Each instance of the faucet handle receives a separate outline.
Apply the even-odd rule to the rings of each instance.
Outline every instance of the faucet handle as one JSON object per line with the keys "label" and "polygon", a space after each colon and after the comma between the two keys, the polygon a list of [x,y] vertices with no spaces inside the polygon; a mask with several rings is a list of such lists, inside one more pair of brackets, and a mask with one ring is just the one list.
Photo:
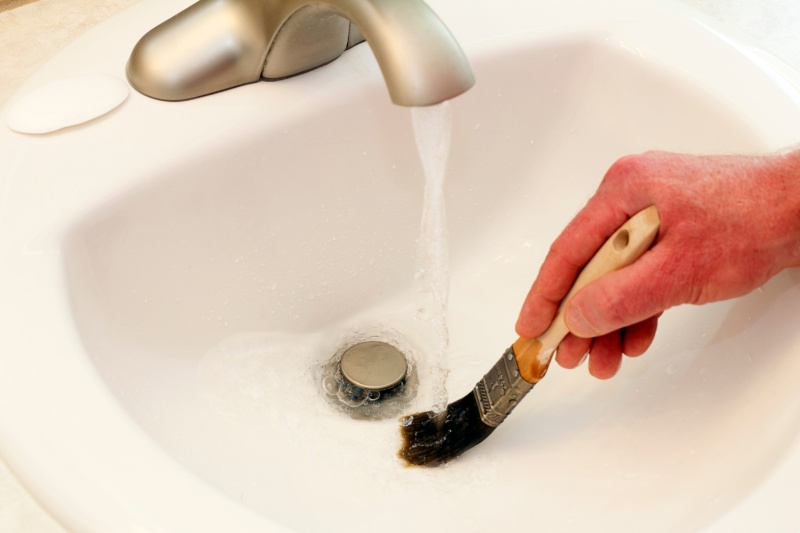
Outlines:
{"label": "faucet handle", "polygon": [[348,49],[352,47],[365,41],[366,40],[361,32],[356,25],[351,22],[348,40]]}
{"label": "faucet handle", "polygon": [[295,11],[282,25],[275,36],[269,49],[262,72],[262,77],[266,79],[281,79],[297,75],[322,66],[336,59],[350,46],[351,22],[329,7],[322,4],[309,4]]}

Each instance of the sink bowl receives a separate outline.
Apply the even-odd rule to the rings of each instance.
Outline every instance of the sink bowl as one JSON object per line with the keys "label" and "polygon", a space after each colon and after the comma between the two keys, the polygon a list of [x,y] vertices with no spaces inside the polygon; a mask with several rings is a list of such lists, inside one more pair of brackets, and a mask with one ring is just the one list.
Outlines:
{"label": "sink bowl", "polygon": [[[23,483],[66,528],[87,532],[348,531],[358,527],[383,530],[492,531],[535,528],[542,531],[740,531],[800,529],[793,489],[800,478],[800,335],[792,324],[800,312],[800,272],[787,271],[745,298],[708,306],[679,308],[666,314],[649,355],[625,362],[618,377],[605,383],[555,367],[490,439],[446,467],[426,470],[402,467],[396,420],[353,420],[325,399],[318,370],[345,345],[365,339],[389,339],[420,367],[420,390],[405,412],[428,408],[433,386],[430,356],[437,343],[426,296],[415,279],[424,180],[408,109],[391,105],[370,48],[361,45],[320,70],[281,82],[257,83],[188,102],[164,103],[134,93],[121,108],[90,123],[38,138],[0,130],[2,202],[0,220],[0,452]],[[444,362],[451,400],[463,396],[513,341],[515,316],[552,239],[591,195],[608,166],[623,154],[648,150],[755,153],[783,148],[800,139],[800,75],[706,18],[674,2],[580,0],[464,2],[429,1],[461,42],[479,80],[474,89],[450,102],[453,137],[445,189],[450,255],[449,345]],[[28,89],[84,71],[124,76],[125,59],[141,34],[191,3],[186,0],[145,0],[88,33],[46,64],[27,84]]]}

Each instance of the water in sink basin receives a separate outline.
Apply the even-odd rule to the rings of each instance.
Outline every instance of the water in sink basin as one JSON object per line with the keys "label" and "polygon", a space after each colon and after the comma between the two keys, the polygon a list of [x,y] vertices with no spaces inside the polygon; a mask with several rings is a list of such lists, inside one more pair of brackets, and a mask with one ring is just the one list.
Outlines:
{"label": "water in sink basin", "polygon": [[[383,93],[357,101],[349,96],[285,132],[264,131],[256,138],[232,137],[225,149],[181,165],[86,221],[71,234],[64,253],[74,312],[88,354],[117,399],[165,451],[220,492],[279,523],[303,531],[350,531],[353,515],[384,531],[407,531],[416,508],[437,508],[426,530],[486,531],[518,528],[531,513],[545,530],[635,529],[645,523],[652,531],[694,531],[735,503],[781,454],[799,423],[794,388],[800,369],[788,354],[797,349],[789,332],[768,328],[775,317],[795,313],[799,280],[787,273],[743,302],[676,311],[665,318],[655,346],[647,358],[628,362],[613,383],[595,383],[582,373],[553,371],[488,441],[444,469],[406,469],[395,455],[400,443],[395,421],[353,421],[330,409],[312,378],[313,365],[328,359],[344,336],[393,329],[422,354],[437,342],[413,320],[418,296],[413,281],[422,185],[407,110],[385,109]],[[466,393],[513,339],[515,314],[550,241],[594,189],[601,174],[617,156],[654,147],[708,152],[752,150],[759,143],[750,128],[711,96],[649,66],[646,59],[594,35],[520,47],[513,60],[488,54],[474,62],[479,86],[453,104],[453,142],[447,193],[451,243],[449,390],[454,398]],[[315,158],[286,158],[298,144],[318,147]],[[783,404],[783,423],[758,415]],[[345,121],[358,142],[338,142]],[[768,387],[769,399],[755,393]],[[375,200],[365,206],[358,195]]]}

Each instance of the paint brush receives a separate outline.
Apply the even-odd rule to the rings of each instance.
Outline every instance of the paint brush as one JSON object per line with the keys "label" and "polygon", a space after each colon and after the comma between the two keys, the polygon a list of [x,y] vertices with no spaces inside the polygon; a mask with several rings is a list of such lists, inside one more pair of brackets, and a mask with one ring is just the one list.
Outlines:
{"label": "paint brush", "polygon": [[505,419],[537,382],[543,378],[560,343],[569,332],[564,319],[564,310],[571,297],[587,284],[607,274],[633,263],[650,247],[658,232],[661,219],[654,205],[635,214],[607,240],[582,270],[568,293],[562,301],[550,327],[536,339],[519,338],[466,396],[449,405],[441,413],[425,412],[404,417],[400,422],[403,445],[398,455],[410,465],[436,466],[449,461],[485,440]]}

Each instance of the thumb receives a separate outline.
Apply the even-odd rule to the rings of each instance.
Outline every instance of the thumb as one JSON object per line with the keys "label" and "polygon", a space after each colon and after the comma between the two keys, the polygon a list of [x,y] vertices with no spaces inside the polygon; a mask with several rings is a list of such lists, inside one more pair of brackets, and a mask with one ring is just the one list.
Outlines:
{"label": "thumb", "polygon": [[660,272],[657,247],[645,254],[635,263],[617,271],[610,273],[587,285],[573,296],[567,304],[565,311],[565,322],[571,333],[579,337],[588,338],[598,337],[648,319],[681,302],[681,295],[673,284],[665,283],[665,276]]}

